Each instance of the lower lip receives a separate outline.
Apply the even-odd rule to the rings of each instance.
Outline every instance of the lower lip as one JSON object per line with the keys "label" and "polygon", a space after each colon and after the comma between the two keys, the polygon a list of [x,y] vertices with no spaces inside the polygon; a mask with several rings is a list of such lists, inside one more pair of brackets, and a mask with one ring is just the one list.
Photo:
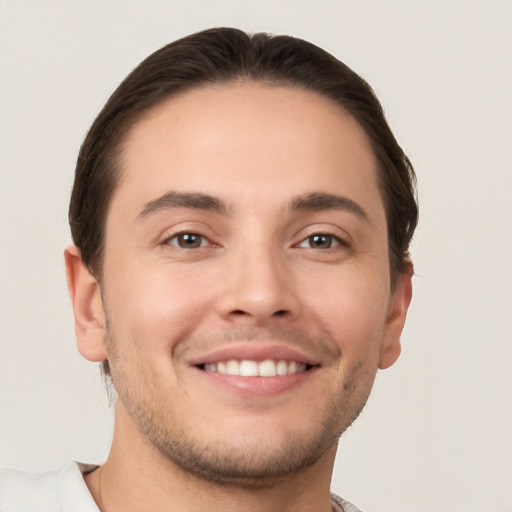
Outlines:
{"label": "lower lip", "polygon": [[200,375],[206,379],[210,385],[218,386],[238,395],[245,397],[270,397],[279,395],[288,391],[301,384],[316,373],[317,368],[312,368],[306,371],[290,375],[267,377],[245,377],[206,371],[196,368]]}

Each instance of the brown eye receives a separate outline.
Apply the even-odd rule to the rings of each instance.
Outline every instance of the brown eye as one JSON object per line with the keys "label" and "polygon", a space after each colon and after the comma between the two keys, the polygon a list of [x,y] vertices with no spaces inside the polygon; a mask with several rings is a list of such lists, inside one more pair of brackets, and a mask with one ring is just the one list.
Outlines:
{"label": "brown eye", "polygon": [[206,239],[201,235],[193,233],[181,233],[174,236],[167,241],[168,245],[173,245],[185,249],[193,249],[201,247],[206,245]]}

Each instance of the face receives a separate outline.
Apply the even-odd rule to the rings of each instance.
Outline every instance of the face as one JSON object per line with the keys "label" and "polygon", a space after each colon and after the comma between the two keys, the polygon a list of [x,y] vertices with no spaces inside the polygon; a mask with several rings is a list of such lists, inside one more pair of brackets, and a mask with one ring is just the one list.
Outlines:
{"label": "face", "polygon": [[211,480],[230,482],[277,477],[305,468],[334,451],[338,437],[362,410],[379,367],[390,366],[399,355],[399,338],[410,297],[410,280],[405,275],[391,295],[385,211],[377,183],[376,166],[367,138],[357,123],[330,101],[314,93],[285,87],[266,87],[255,84],[233,84],[192,91],[167,101],[134,127],[124,146],[122,181],[114,195],[107,218],[101,309],[108,329],[107,338],[94,341],[79,335],[79,347],[85,356],[98,361],[107,356],[118,395],[118,421],[137,426],[135,430],[173,464]]}

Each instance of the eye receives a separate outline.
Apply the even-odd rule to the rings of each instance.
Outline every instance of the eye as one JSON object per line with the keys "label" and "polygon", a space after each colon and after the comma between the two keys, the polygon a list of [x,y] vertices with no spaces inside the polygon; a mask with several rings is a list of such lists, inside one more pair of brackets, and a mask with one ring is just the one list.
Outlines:
{"label": "eye", "polygon": [[203,236],[195,233],[184,232],[186,233],[179,233],[169,238],[165,242],[166,244],[174,246],[185,249],[195,249],[201,247],[207,246],[209,243],[207,239]]}
{"label": "eye", "polygon": [[310,248],[317,249],[330,249],[338,246],[342,244],[342,241],[338,237],[328,234],[318,233],[312,235],[308,237],[299,244],[298,243],[298,247]]}

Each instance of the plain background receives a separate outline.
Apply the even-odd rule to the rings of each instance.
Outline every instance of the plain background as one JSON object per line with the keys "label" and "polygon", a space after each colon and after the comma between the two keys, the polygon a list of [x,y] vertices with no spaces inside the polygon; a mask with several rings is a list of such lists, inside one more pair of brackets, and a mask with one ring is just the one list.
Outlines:
{"label": "plain background", "polygon": [[324,47],[368,79],[384,104],[390,124],[415,166],[419,179],[421,221],[412,250],[416,266],[415,294],[403,340],[403,354],[395,367],[380,373],[366,411],[340,442],[332,489],[369,512],[512,511],[512,273],[511,269],[512,235],[512,1],[317,0],[111,1],[0,0],[0,146],[0,464],[34,470],[58,467],[67,460],[102,461],[108,452],[112,420],[97,366],[82,360],[75,349],[73,321],[64,278],[63,249],[69,242],[67,207],[76,156],[86,130],[114,87],[142,58],[169,41],[210,26],[235,26],[247,30],[294,34]]}

